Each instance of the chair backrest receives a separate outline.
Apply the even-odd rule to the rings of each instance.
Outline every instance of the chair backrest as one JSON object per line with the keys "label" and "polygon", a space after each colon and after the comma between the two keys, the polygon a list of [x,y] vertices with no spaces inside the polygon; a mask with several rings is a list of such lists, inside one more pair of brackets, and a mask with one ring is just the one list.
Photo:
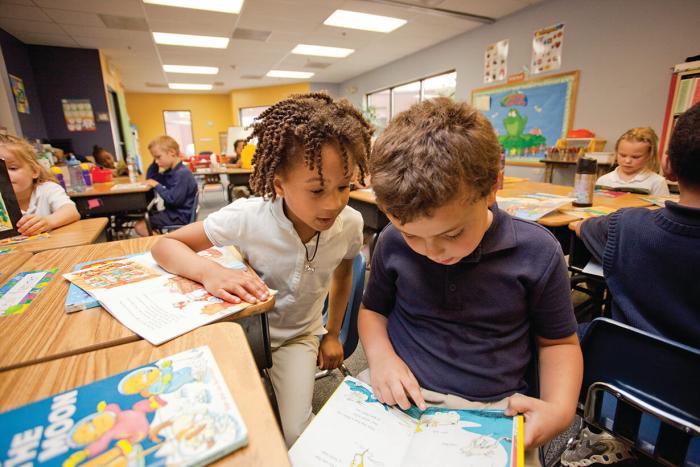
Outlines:
{"label": "chair backrest", "polygon": [[634,445],[638,451],[658,460],[675,465],[697,465],[700,460],[700,363],[700,350],[634,328],[606,318],[598,318],[591,323],[581,342],[584,359],[584,375],[580,402],[586,422],[610,432]]}
{"label": "chair backrest", "polygon": [[[343,346],[344,358],[347,359],[355,350],[357,346],[359,338],[357,323],[358,315],[363,293],[366,267],[366,261],[362,253],[358,253],[353,261],[352,274],[352,285],[340,333],[340,340]],[[327,296],[323,311],[324,326],[328,317],[328,298]]]}

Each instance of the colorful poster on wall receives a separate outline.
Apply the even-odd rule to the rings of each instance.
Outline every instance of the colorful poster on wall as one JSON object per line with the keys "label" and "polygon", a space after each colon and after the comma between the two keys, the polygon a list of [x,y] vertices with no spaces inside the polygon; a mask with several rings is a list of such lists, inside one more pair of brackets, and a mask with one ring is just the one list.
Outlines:
{"label": "colorful poster on wall", "polygon": [[488,45],[485,51],[484,74],[484,82],[489,83],[505,79],[507,75],[507,61],[509,45],[509,41],[507,39]]}
{"label": "colorful poster on wall", "polygon": [[62,105],[65,119],[68,130],[73,132],[90,131],[96,131],[95,119],[90,100],[86,99],[62,99]]}
{"label": "colorful poster on wall", "polygon": [[564,24],[560,23],[535,31],[533,39],[531,65],[530,70],[531,74],[538,74],[544,72],[561,69],[562,58],[563,40]]}
{"label": "colorful poster on wall", "polygon": [[30,112],[29,105],[24,86],[22,79],[13,75],[9,75],[10,82],[16,105],[17,111],[21,113],[29,114]]}
{"label": "colorful poster on wall", "polygon": [[499,141],[505,151],[507,161],[528,162],[536,162],[545,156],[547,147],[553,146],[559,138],[563,138],[573,123],[573,119],[579,72],[575,71],[528,80],[476,89],[472,91],[472,102],[491,122],[498,135]]}

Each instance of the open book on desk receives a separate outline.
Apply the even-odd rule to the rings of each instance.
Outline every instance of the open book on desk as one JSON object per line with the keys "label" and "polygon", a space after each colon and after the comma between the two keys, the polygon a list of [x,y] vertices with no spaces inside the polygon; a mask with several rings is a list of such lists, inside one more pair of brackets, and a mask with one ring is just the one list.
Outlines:
{"label": "open book on desk", "polygon": [[[154,345],[158,345],[194,329],[240,311],[250,306],[247,302],[235,304],[224,301],[208,293],[200,283],[167,272],[159,267],[149,252],[130,257],[101,263],[94,266],[63,275],[67,280],[85,291],[98,301],[110,313],[125,326]],[[209,249],[206,254],[220,254],[220,249]]]}
{"label": "open book on desk", "polygon": [[203,465],[248,444],[248,432],[216,361],[208,346],[201,346],[162,359],[0,414],[0,465],[32,465],[69,467],[99,465],[161,466],[172,465],[184,466]]}
{"label": "open book on desk", "polygon": [[360,466],[405,467],[424,466],[455,467],[459,466],[518,467],[524,465],[522,416],[506,417],[502,410],[459,410],[431,407],[422,412],[414,406],[406,411],[380,403],[373,395],[371,387],[352,377],[346,377],[289,451],[293,467]]}
{"label": "open book on desk", "polygon": [[576,199],[573,198],[545,193],[535,193],[533,194],[528,194],[517,197],[497,197],[497,203],[498,207],[513,216],[526,220],[535,221],[548,214],[560,208],[569,204]]}

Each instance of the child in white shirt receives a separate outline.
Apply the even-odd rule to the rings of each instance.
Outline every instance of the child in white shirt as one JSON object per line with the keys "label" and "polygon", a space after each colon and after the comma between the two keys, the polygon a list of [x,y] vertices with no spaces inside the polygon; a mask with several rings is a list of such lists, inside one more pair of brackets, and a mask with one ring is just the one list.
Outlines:
{"label": "child in white shirt", "polygon": [[16,226],[19,233],[27,236],[36,235],[71,223],[80,219],[80,215],[76,208],[75,203],[71,200],[52,174],[37,162],[34,148],[24,139],[8,135],[0,135],[0,158],[5,161],[15,195],[23,215]]}
{"label": "child in white shirt", "polygon": [[658,137],[651,127],[637,127],[626,131],[617,141],[615,146],[617,167],[611,172],[602,176],[597,180],[596,185],[612,189],[619,188],[635,188],[649,191],[649,195],[660,196],[669,196],[669,190],[665,178],[658,173],[660,168],[658,153]]}
{"label": "child in white shirt", "polygon": [[[165,236],[154,247],[152,253],[161,266],[172,272],[202,283],[210,293],[235,304],[243,300],[252,303],[269,298],[265,284],[278,291],[275,308],[269,314],[273,366],[270,375],[277,398],[286,442],[290,447],[312,418],[311,407],[316,365],[324,369],[337,368],[344,359],[339,333],[351,286],[353,260],[362,245],[362,218],[358,212],[347,206],[350,182],[358,168],[360,177],[365,176],[372,129],[357,110],[346,101],[334,101],[326,94],[312,93],[293,96],[277,103],[262,113],[254,125],[251,138],[256,137],[258,142],[253,159],[254,171],[249,184],[262,198],[240,199],[211,215],[203,222],[194,223]],[[224,268],[194,253],[212,246],[234,245],[260,276],[261,280],[250,272]],[[329,292],[329,315],[325,330],[322,321],[324,301]]]}

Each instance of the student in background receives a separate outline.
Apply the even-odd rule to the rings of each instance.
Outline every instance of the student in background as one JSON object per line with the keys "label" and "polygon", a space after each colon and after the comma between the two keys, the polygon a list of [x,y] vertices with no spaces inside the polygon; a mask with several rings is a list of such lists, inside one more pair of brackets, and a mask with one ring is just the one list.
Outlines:
{"label": "student in background", "polygon": [[663,209],[632,208],[620,210],[610,215],[590,219],[576,225],[576,232],[594,257],[603,265],[604,276],[612,297],[612,315],[614,319],[646,331],[700,348],[700,293],[695,274],[700,267],[700,103],[696,105],[679,117],[672,133],[667,154],[662,155],[662,165],[667,179],[679,182],[680,198],[678,203],[667,200]]}
{"label": "student in background", "polygon": [[[253,125],[253,136],[258,138],[251,184],[261,198],[239,199],[199,222],[167,235],[153,247],[153,255],[161,266],[172,272],[202,283],[210,293],[227,301],[238,303],[242,300],[252,303],[269,298],[265,284],[278,291],[274,310],[268,312],[273,362],[270,374],[279,406],[286,444],[290,447],[312,418],[311,406],[316,368],[331,369],[338,367],[344,359],[339,334],[351,286],[353,260],[362,246],[362,216],[347,205],[350,181],[357,171],[364,175],[372,130],[359,111],[344,100],[335,101],[322,92],[291,96],[275,104],[263,112]],[[251,272],[224,268],[194,254],[213,245],[234,245],[261,278]],[[330,296],[328,319],[324,330],[322,312],[326,296]]]}
{"label": "student in background", "polygon": [[[149,215],[151,226],[156,229],[168,225],[184,225],[189,223],[193,210],[197,208],[194,204],[198,187],[192,172],[181,163],[179,145],[171,136],[159,136],[149,143],[148,148],[155,161],[148,167],[146,184],[150,185],[153,189],[163,200],[164,210],[157,211]],[[144,220],[138,220],[134,226],[134,230],[141,236],[148,236],[148,230]]]}
{"label": "student in background", "polygon": [[236,167],[241,167],[241,155],[243,150],[246,145],[246,140],[242,139],[239,139],[234,141],[234,147],[235,155],[229,157],[229,163]]}
{"label": "student in background", "polygon": [[52,230],[79,220],[80,216],[73,201],[68,196],[65,191],[56,181],[55,177],[37,162],[34,148],[24,139],[8,135],[0,135],[0,156],[6,163],[12,185],[23,216],[17,223],[17,229],[20,234],[29,236]]}
{"label": "student in background", "polygon": [[[500,160],[499,145],[490,122],[471,106],[444,97],[419,103],[394,118],[376,141],[370,161],[370,171],[377,202],[391,222],[381,234],[373,254],[370,276],[359,317],[359,332],[369,365],[369,381],[378,400],[407,409],[411,400],[423,409],[427,403],[454,408],[502,408],[508,414],[523,413],[525,417],[525,449],[537,447],[568,427],[574,416],[582,377],[582,359],[577,337],[566,264],[559,243],[546,229],[534,223],[514,218],[497,208],[495,199]],[[526,371],[532,358],[539,358],[540,400],[520,394],[527,390]],[[528,451],[528,460],[537,455],[535,450]]]}
{"label": "student in background", "polygon": [[626,131],[617,141],[615,147],[617,167],[611,172],[602,176],[597,181],[595,185],[613,188],[635,188],[649,191],[649,195],[660,196],[669,196],[669,191],[666,180],[658,173],[660,168],[658,154],[658,137],[651,127],[638,127]]}
{"label": "student in background", "polygon": [[98,145],[94,145],[92,155],[95,161],[96,165],[102,168],[115,170],[116,166],[114,156],[110,153],[104,148]]}

